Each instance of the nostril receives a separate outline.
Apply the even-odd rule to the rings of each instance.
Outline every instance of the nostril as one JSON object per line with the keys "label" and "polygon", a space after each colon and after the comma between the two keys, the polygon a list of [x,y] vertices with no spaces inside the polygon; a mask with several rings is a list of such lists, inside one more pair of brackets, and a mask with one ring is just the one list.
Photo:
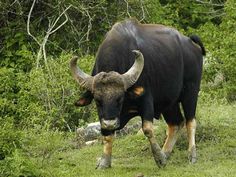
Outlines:
{"label": "nostril", "polygon": [[104,123],[105,125],[110,126],[114,125],[118,122],[115,120],[105,120]]}
{"label": "nostril", "polygon": [[101,120],[101,127],[104,129],[114,129],[118,127],[119,123],[117,119],[109,120],[103,120],[105,119]]}

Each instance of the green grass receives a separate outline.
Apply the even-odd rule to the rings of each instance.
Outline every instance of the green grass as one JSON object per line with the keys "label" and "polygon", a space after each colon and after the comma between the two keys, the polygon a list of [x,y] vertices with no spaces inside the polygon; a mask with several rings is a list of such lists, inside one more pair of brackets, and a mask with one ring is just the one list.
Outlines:
{"label": "green grass", "polygon": [[[170,177],[184,176],[189,177],[200,176],[198,177],[207,176],[221,177],[224,176],[236,176],[236,105],[232,105],[215,103],[205,103],[201,102],[198,109],[197,116],[198,125],[196,141],[197,145],[198,160],[196,164],[192,165],[188,163],[187,154],[187,139],[185,128],[178,140],[173,152],[165,168],[158,168],[153,160],[148,141],[143,135],[131,135],[116,139],[113,148],[113,155],[112,168],[104,170],[96,170],[95,168],[97,161],[102,152],[102,145],[99,143],[89,147],[84,147],[80,149],[74,147],[73,142],[74,135],[70,136],[57,132],[49,132],[42,134],[31,135],[29,139],[25,144],[22,151],[16,151],[12,159],[6,159],[5,162],[9,162],[10,169],[5,163],[5,173],[1,172],[0,174],[11,174],[8,176],[16,176],[25,175],[32,176],[79,177],[133,177],[141,172],[145,177],[163,176]],[[164,141],[166,125],[163,120],[156,122],[156,133],[158,142],[162,145]]]}

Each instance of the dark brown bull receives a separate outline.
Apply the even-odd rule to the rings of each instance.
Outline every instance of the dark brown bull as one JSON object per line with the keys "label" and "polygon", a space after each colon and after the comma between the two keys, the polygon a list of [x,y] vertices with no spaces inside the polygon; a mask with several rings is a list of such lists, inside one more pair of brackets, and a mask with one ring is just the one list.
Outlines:
{"label": "dark brown bull", "polygon": [[[200,39],[196,36],[186,37],[174,29],[160,25],[151,25],[141,24],[132,18],[115,24],[107,34],[97,53],[95,65],[91,76],[80,70],[76,65],[78,57],[72,58],[70,65],[74,77],[82,87],[88,89],[76,104],[79,106],[84,106],[90,104],[93,98],[95,100],[101,125],[101,132],[104,137],[104,152],[98,164],[98,168],[106,168],[111,166],[112,143],[114,131],[123,128],[130,119],[135,116],[141,116],[143,132],[149,139],[153,155],[157,165],[162,165],[166,164],[166,157],[170,154],[177,139],[178,133],[186,121],[187,130],[189,142],[189,159],[193,164],[196,160],[195,134],[196,128],[195,114],[196,108],[198,91],[199,91],[202,69],[202,57],[205,53],[204,47]],[[153,129],[153,118],[159,118],[161,113],[163,115],[168,125],[168,134],[162,150],[156,141]],[[180,103],[183,106],[184,118],[180,110]]]}

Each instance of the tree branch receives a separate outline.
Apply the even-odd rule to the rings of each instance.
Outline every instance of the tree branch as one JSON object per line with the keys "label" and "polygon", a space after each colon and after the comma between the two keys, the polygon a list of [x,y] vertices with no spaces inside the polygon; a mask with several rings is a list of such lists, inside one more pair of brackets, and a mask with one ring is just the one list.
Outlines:
{"label": "tree branch", "polygon": [[[48,29],[46,33],[46,34],[41,42],[37,40],[37,38],[31,34],[30,29],[30,20],[33,9],[35,5],[36,0],[34,0],[31,7],[28,15],[27,24],[27,31],[28,35],[32,37],[37,43],[40,47],[37,55],[36,66],[38,69],[40,58],[41,60],[43,54],[44,63],[45,61],[45,65],[48,69],[47,63],[46,50],[46,44],[50,35],[54,33],[64,25],[65,25],[68,20],[68,16],[65,14],[67,10],[71,7],[71,5],[66,8],[57,18],[54,22],[51,22],[50,18],[48,24]],[[58,27],[54,28],[60,19],[64,14],[66,18]]]}
{"label": "tree branch", "polygon": [[143,21],[145,18],[145,13],[143,4],[143,0],[140,0],[141,7],[142,11],[142,19],[139,21]]}
{"label": "tree branch", "polygon": [[129,12],[129,4],[127,0],[123,0],[126,2],[126,7],[127,13],[130,19],[131,16]]}
{"label": "tree branch", "polygon": [[212,3],[211,1],[207,2],[200,0],[194,0],[197,2],[203,4],[215,6],[222,7],[224,6],[224,3],[220,4]]}
{"label": "tree branch", "polygon": [[[68,9],[72,6],[71,5],[67,7],[59,16],[55,21],[51,27],[51,29],[49,29],[54,31],[50,31],[49,33],[51,34],[55,32],[59,29],[68,21],[68,17],[67,14],[65,14]],[[53,30],[53,29],[59,20],[62,16],[62,15],[65,15],[65,18],[66,16],[66,20],[55,29]]]}
{"label": "tree branch", "polygon": [[40,43],[35,36],[32,35],[30,31],[30,20],[33,9],[35,5],[36,0],[34,0],[30,9],[27,20],[27,31],[28,35],[32,37],[37,43],[39,46],[40,44]]}

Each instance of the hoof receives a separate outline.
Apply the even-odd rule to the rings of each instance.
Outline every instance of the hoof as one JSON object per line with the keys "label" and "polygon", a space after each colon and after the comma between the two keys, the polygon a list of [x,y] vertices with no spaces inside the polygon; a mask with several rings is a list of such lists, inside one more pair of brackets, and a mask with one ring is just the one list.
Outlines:
{"label": "hoof", "polygon": [[111,167],[111,156],[105,155],[104,155],[100,158],[99,159],[97,163],[96,169],[106,169]]}
{"label": "hoof", "polygon": [[158,144],[152,144],[151,147],[154,159],[157,165],[157,166],[162,167],[164,167],[166,164],[166,156],[164,152],[162,151],[161,150]]}
{"label": "hoof", "polygon": [[158,167],[164,167],[166,164],[167,163],[166,156],[164,152],[160,151],[160,152],[154,154],[154,158],[156,163]]}
{"label": "hoof", "polygon": [[168,158],[169,160],[169,158],[171,154],[171,152],[165,152],[161,151],[165,154],[167,160]]}
{"label": "hoof", "polygon": [[188,159],[189,159],[189,163],[192,164],[196,163],[197,161],[196,148],[194,145],[189,152]]}

